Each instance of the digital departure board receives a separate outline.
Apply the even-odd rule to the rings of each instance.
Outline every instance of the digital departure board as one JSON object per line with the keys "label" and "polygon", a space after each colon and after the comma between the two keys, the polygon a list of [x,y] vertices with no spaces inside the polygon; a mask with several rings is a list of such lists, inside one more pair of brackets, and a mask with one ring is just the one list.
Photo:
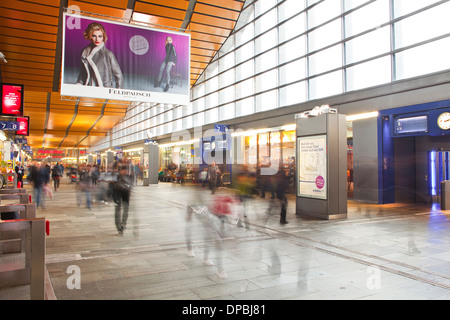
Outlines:
{"label": "digital departure board", "polygon": [[420,133],[424,133],[428,132],[428,117],[425,115],[421,116],[409,117],[396,118],[394,123],[395,127],[395,134],[407,134]]}

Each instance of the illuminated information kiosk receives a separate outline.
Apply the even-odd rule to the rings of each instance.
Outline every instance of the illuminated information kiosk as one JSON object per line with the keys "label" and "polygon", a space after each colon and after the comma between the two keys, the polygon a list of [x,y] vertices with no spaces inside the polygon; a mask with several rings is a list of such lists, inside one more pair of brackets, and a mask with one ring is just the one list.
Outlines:
{"label": "illuminated information kiosk", "polygon": [[159,160],[159,148],[157,144],[153,143],[146,143],[144,146],[144,169],[147,173],[146,178],[144,173],[144,186],[146,186],[154,184],[158,184]]}
{"label": "illuminated information kiosk", "polygon": [[296,116],[297,136],[296,146],[297,154],[296,158],[297,164],[296,177],[297,181],[296,214],[302,216],[308,216],[323,219],[342,219],[347,217],[347,129],[346,116],[337,114],[333,109],[317,107],[311,112],[306,112]]}

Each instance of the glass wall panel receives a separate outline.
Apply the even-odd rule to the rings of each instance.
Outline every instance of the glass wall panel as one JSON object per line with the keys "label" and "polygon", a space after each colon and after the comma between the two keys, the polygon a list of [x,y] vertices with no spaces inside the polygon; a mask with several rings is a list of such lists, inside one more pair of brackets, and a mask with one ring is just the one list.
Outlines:
{"label": "glass wall panel", "polygon": [[389,0],[378,0],[357,10],[352,12],[345,16],[345,35],[349,37],[379,26],[390,21],[390,17]]}
{"label": "glass wall panel", "polygon": [[408,50],[400,52],[395,55],[396,63],[396,74],[397,80],[399,80],[448,69],[450,68],[450,60],[448,57],[448,52],[450,52],[450,38],[447,38],[440,40]]}
{"label": "glass wall panel", "polygon": [[207,124],[214,123],[218,121],[218,108],[215,108],[205,111],[205,124]]}
{"label": "glass wall panel", "polygon": [[239,34],[235,37],[235,41],[236,47],[237,47],[244,44],[248,42],[254,38],[254,23],[250,23],[248,24],[240,30],[239,29]]}
{"label": "glass wall panel", "polygon": [[246,79],[253,76],[254,74],[254,60],[250,60],[236,67],[236,81],[240,81],[244,79]]}
{"label": "glass wall panel", "polygon": [[306,87],[306,81],[301,81],[303,82],[296,83],[279,89],[280,105],[280,107],[282,107],[304,102],[307,100],[306,93],[307,92]]}
{"label": "glass wall panel", "polygon": [[205,100],[203,99],[198,99],[193,102],[193,112],[196,112],[204,110],[204,106]]}
{"label": "glass wall panel", "polygon": [[306,38],[305,36],[301,36],[301,37],[294,39],[279,47],[279,63],[282,64],[284,63],[305,55],[306,53]]}
{"label": "glass wall panel", "polygon": [[194,114],[193,117],[193,123],[194,127],[196,127],[204,125],[204,112],[199,112],[201,113]]}
{"label": "glass wall panel", "polygon": [[277,55],[278,49],[274,49],[268,52],[267,52],[260,56],[255,59],[255,72],[258,73],[262,72],[269,69],[276,67],[278,63]]}
{"label": "glass wall panel", "polygon": [[260,112],[274,109],[278,107],[277,90],[271,90],[273,91],[266,92],[256,96],[255,109],[256,112]]}
{"label": "glass wall panel", "polygon": [[305,78],[306,76],[306,65],[305,58],[304,58],[285,65],[279,68],[279,79],[280,83],[278,84],[282,85],[297,81]]}
{"label": "glass wall panel", "polygon": [[[298,13],[305,9],[305,1],[301,0],[297,0],[295,1],[286,1],[279,6],[278,9],[279,21],[281,22],[288,19]],[[301,28],[301,25],[298,25],[297,28]]]}
{"label": "glass wall panel", "polygon": [[346,57],[346,63],[348,64],[360,61],[379,55],[390,52],[390,28],[391,27],[387,26],[353,39],[345,43]]}
{"label": "glass wall panel", "polygon": [[[277,9],[275,8],[268,12],[264,15],[259,18],[256,19],[254,23],[255,23],[255,36],[257,36],[261,34],[274,27],[277,23]],[[266,2],[264,1],[257,1],[260,2]]]}
{"label": "glass wall panel", "polygon": [[235,101],[235,90],[234,86],[230,86],[230,87],[223,89],[219,91],[219,104],[224,104],[232,102],[234,99]]}
{"label": "glass wall panel", "polygon": [[183,130],[182,123],[183,125],[182,120],[183,119],[180,119],[176,120],[174,127],[174,131],[179,131]]}
{"label": "glass wall panel", "polygon": [[267,15],[268,14],[267,11],[275,7],[277,3],[277,0],[265,0],[263,1],[256,1],[254,5],[255,7],[255,17],[257,17],[263,14]]}
{"label": "glass wall panel", "polygon": [[238,64],[250,59],[254,56],[253,47],[253,42],[249,42],[236,50],[236,64]]}
{"label": "glass wall panel", "polygon": [[205,94],[206,94],[217,91],[219,87],[219,78],[217,77],[213,77],[205,82]]}
{"label": "glass wall panel", "polygon": [[[280,25],[279,29],[279,42],[281,43],[288,40],[293,38],[305,32],[306,30],[306,26],[305,17],[306,15],[307,14],[303,13],[298,16],[297,16],[286,22]],[[290,1],[285,2],[289,4]]]}
{"label": "glass wall panel", "polygon": [[313,75],[325,72],[342,66],[342,54],[341,45],[337,45],[330,48],[319,52],[310,56],[309,59],[309,69],[310,75]]}
{"label": "glass wall panel", "polygon": [[238,117],[253,114],[254,112],[254,97],[250,97],[243,100],[240,100],[236,102],[236,117]]}
{"label": "glass wall panel", "polygon": [[187,116],[189,117],[183,118],[183,128],[191,128],[193,127],[192,122],[192,116]]}
{"label": "glass wall panel", "polygon": [[233,50],[222,57],[219,61],[219,72],[222,72],[231,68],[235,66],[235,53]]}
{"label": "glass wall panel", "polygon": [[272,89],[276,87],[277,85],[277,77],[278,79],[277,69],[273,69],[275,70],[272,70],[255,77],[255,93]]}
{"label": "glass wall panel", "polygon": [[347,69],[347,90],[349,91],[356,90],[387,83],[391,82],[391,60],[390,55],[382,58],[374,60],[361,64],[352,67]]}
{"label": "glass wall panel", "polygon": [[242,99],[242,98],[250,96],[254,94],[254,78],[250,78],[250,79],[244,81],[237,84],[236,85],[236,99]]}
{"label": "glass wall panel", "polygon": [[308,11],[308,28],[310,29],[318,26],[319,25],[339,16],[341,13],[341,1],[331,0],[326,0],[315,6]]}
{"label": "glass wall panel", "polygon": [[278,45],[278,40],[277,31],[278,30],[274,29],[264,34],[255,40],[255,55],[265,51]]}
{"label": "glass wall panel", "polygon": [[310,93],[309,100],[312,100],[340,94],[343,92],[342,77],[342,71],[337,71],[332,73],[326,74],[319,77],[313,78],[309,80],[309,91]]}
{"label": "glass wall panel", "polygon": [[219,96],[218,92],[213,92],[215,93],[209,94],[209,95],[205,97],[205,104],[206,108],[210,108],[219,104]]}
{"label": "glass wall panel", "polygon": [[310,52],[318,50],[331,44],[339,42],[341,39],[341,24],[340,20],[335,20],[321,27],[310,32],[308,36],[309,48]]}
{"label": "glass wall panel", "polygon": [[344,11],[348,11],[353,9],[370,1],[371,0],[344,0]]}
{"label": "glass wall panel", "polygon": [[231,119],[235,117],[235,105],[236,104],[232,103],[230,104],[229,104],[219,107],[219,119],[222,120]]}
{"label": "glass wall panel", "polygon": [[441,0],[393,0],[394,5],[394,18],[397,18],[403,16],[430,5],[440,1]]}
{"label": "glass wall panel", "polygon": [[450,33],[450,24],[448,20],[448,16],[450,12],[450,2],[448,2],[400,21],[394,25],[395,33],[395,48],[397,49],[449,33]]}
{"label": "glass wall panel", "polygon": [[220,87],[224,87],[232,84],[235,83],[235,69],[231,69],[231,70],[225,72],[219,75],[219,81]]}
{"label": "glass wall panel", "polygon": [[209,79],[217,75],[218,73],[218,62],[216,61],[209,64],[205,71],[205,75],[206,79]]}

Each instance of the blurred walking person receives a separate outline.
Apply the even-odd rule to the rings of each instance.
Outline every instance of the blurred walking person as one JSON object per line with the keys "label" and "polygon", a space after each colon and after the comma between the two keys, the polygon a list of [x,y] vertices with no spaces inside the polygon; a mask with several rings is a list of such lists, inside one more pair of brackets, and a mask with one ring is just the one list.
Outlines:
{"label": "blurred walking person", "polygon": [[209,187],[211,191],[211,194],[215,194],[217,186],[217,179],[220,172],[219,168],[216,166],[216,162],[214,160],[211,165],[208,168],[207,174],[207,178],[209,183]]}
{"label": "blurred walking person", "polygon": [[133,185],[133,178],[130,173],[127,166],[123,165],[119,167],[119,173],[116,181],[114,185],[114,200],[116,205],[115,210],[115,224],[118,231],[120,235],[123,235],[126,228],[129,210],[129,205],[131,192]]}
{"label": "blurred walking person", "polygon": [[287,224],[288,222],[286,219],[288,201],[286,195],[289,189],[289,181],[290,183],[289,176],[282,170],[280,170],[276,175],[276,195],[278,200],[279,200],[281,208],[280,217],[280,223],[283,224]]}
{"label": "blurred walking person", "polygon": [[81,199],[83,192],[86,198],[86,207],[87,209],[91,209],[92,194],[91,196],[91,194],[93,186],[92,185],[92,179],[90,170],[90,166],[86,167],[85,163],[80,168],[78,173],[79,175],[78,187],[77,198],[77,204],[80,208],[81,204]]}
{"label": "blurred walking person", "polygon": [[40,208],[45,208],[45,204],[43,190],[44,186],[49,183],[49,177],[48,172],[44,165],[38,162],[32,167],[31,172],[30,182],[32,182],[34,191],[34,199],[37,208],[42,207]]}
{"label": "blurred walking person", "polygon": [[63,167],[58,162],[56,165],[55,164],[51,170],[51,174],[54,186],[54,190],[55,192],[59,189],[60,181],[60,180],[63,175]]}

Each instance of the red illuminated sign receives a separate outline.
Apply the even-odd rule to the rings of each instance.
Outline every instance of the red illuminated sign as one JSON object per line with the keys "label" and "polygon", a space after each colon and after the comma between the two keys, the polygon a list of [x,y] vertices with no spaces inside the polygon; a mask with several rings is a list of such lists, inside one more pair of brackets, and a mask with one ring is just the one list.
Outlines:
{"label": "red illuminated sign", "polygon": [[16,131],[16,135],[21,135],[28,136],[29,134],[29,117],[19,117],[15,120],[18,122],[19,122],[19,130]]}
{"label": "red illuminated sign", "polygon": [[23,116],[23,85],[9,84],[1,84],[1,94],[2,98],[1,113],[2,115]]}

